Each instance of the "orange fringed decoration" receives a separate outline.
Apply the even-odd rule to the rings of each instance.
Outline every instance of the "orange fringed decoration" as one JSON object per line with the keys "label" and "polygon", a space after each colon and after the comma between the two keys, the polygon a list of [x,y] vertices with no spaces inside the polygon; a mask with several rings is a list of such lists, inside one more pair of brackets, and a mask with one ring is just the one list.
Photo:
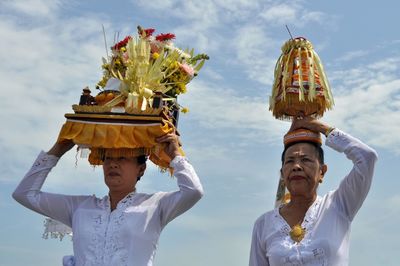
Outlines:
{"label": "orange fringed decoration", "polygon": [[301,113],[306,116],[321,117],[326,109],[331,109],[334,103],[329,84],[319,57],[313,49],[311,42],[302,37],[288,40],[282,47],[282,53],[276,64],[274,75],[274,81],[272,95],[270,98],[270,109],[273,113],[274,117],[278,119],[288,119]]}
{"label": "orange fringed decoration", "polygon": [[[173,131],[173,126],[160,117],[116,115],[86,114],[66,114],[67,120],[63,126],[58,137],[58,141],[71,140],[81,148],[90,148],[89,163],[93,165],[102,165],[104,156],[119,157],[121,156],[134,157],[141,155],[147,155],[151,161],[164,170],[169,169],[170,157],[164,152],[165,144],[156,143],[156,138]],[[183,149],[179,151],[184,155]]]}

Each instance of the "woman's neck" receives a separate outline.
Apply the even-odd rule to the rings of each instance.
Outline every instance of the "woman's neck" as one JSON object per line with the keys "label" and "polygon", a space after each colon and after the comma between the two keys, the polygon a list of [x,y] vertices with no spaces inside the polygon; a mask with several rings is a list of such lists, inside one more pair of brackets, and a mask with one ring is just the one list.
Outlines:
{"label": "woman's neck", "polygon": [[303,197],[297,196],[291,197],[291,198],[290,202],[282,207],[279,211],[281,215],[286,221],[289,225],[291,228],[295,225],[300,225],[302,222],[304,218],[306,213],[315,200],[317,196],[313,195],[312,197]]}
{"label": "woman's neck", "polygon": [[291,196],[290,202],[286,205],[288,207],[286,208],[292,209],[303,210],[307,211],[308,209],[313,203],[316,200],[317,196],[318,195],[314,194],[313,195],[308,197],[302,196]]}

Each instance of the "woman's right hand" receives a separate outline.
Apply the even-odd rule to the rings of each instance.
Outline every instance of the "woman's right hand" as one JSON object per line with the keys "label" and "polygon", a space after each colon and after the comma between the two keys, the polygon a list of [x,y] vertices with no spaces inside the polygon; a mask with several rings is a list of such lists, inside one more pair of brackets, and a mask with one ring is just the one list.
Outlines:
{"label": "woman's right hand", "polygon": [[63,156],[66,152],[73,148],[75,145],[72,140],[64,140],[60,142],[56,142],[53,146],[46,154],[53,155],[59,158]]}

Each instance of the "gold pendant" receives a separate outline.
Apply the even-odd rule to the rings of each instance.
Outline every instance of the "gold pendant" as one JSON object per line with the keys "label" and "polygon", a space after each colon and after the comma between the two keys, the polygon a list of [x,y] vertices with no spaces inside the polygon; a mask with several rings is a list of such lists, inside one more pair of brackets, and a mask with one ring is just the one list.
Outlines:
{"label": "gold pendant", "polygon": [[305,232],[306,231],[305,228],[302,228],[301,225],[297,224],[295,225],[294,225],[289,233],[290,236],[292,240],[298,243],[299,242],[304,238]]}

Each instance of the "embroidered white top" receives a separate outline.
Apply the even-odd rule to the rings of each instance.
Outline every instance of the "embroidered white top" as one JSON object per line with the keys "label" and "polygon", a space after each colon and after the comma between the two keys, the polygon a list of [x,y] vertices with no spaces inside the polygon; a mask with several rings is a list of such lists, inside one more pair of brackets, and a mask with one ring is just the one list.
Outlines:
{"label": "embroidered white top", "polygon": [[318,266],[322,265],[341,266],[348,265],[349,241],[350,226],[352,221],[367,195],[370,187],[377,155],[375,151],[360,141],[338,129],[334,129],[326,140],[326,145],[339,152],[344,152],[354,165],[351,171],[341,182],[337,189],[328,193],[322,197],[318,196],[306,213],[302,226],[306,231],[304,239],[297,243],[289,237],[290,227],[280,214],[278,208],[264,214],[256,220],[253,231],[249,266],[292,266],[297,265]]}
{"label": "embroidered white top", "polygon": [[114,265],[123,266],[127,265],[152,266],[161,231],[167,223],[193,206],[203,196],[203,189],[199,179],[193,168],[184,157],[178,156],[173,159],[170,165],[174,168],[174,173],[180,190],[173,192],[158,192],[154,194],[131,193],[118,203],[117,208],[111,212],[108,195],[101,199],[94,196],[73,196],[47,193],[40,190],[49,172],[56,164],[59,158],[41,152],[32,167],[16,189],[12,196],[20,203],[30,209],[59,221],[71,227],[73,231],[73,244],[74,256],[64,260],[64,265],[89,266],[107,266]]}

